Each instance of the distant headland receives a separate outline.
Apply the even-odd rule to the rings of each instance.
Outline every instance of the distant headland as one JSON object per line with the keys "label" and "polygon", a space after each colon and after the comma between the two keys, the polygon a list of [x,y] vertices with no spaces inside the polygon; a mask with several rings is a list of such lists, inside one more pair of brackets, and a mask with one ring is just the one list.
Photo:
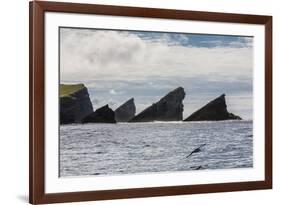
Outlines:
{"label": "distant headland", "polygon": [[165,121],[207,121],[230,120],[240,120],[243,118],[228,112],[224,94],[210,102],[183,120],[183,112],[184,108],[183,101],[185,97],[185,93],[184,88],[180,87],[173,90],[160,99],[159,101],[154,103],[136,115],[136,106],[133,98],[130,99],[113,111],[108,105],[108,104],[94,110],[91,100],[89,96],[88,90],[84,84],[60,84],[60,124],[83,123],[105,123],[128,122],[133,123],[142,122]]}

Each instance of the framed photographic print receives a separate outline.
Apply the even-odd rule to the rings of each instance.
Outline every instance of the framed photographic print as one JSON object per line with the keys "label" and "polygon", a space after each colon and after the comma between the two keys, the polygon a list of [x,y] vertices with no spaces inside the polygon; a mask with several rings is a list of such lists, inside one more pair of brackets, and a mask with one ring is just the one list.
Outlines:
{"label": "framed photographic print", "polygon": [[267,16],[176,10],[37,1],[32,1],[30,5],[30,203],[36,204],[144,197],[264,189],[270,189],[272,185],[272,16]]}

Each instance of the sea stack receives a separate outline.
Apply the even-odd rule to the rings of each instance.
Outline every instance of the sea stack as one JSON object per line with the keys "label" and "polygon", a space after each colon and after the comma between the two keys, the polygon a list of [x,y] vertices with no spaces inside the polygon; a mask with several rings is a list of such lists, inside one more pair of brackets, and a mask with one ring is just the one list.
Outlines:
{"label": "sea stack", "polygon": [[104,106],[98,109],[94,112],[93,112],[87,116],[82,120],[82,123],[116,123],[115,118],[115,114],[113,110],[107,105]]}
{"label": "sea stack", "polygon": [[183,117],[183,104],[182,102],[185,96],[185,93],[183,87],[179,87],[174,90],[170,92],[165,96],[158,101],[147,108],[129,121],[132,122],[142,122],[161,121],[181,121]]}
{"label": "sea stack", "polygon": [[79,123],[80,123],[83,118],[93,112],[93,109],[91,101],[89,97],[88,91],[84,84],[70,84],[72,85],[61,84],[60,87],[60,124]]}
{"label": "sea stack", "polygon": [[183,121],[210,121],[229,120],[241,120],[241,117],[240,117],[228,112],[226,103],[225,98],[225,94],[222,94],[222,95],[210,102],[197,111],[192,114],[187,118]]}
{"label": "sea stack", "polygon": [[127,122],[135,116],[136,111],[136,107],[134,102],[134,98],[131,98],[115,110],[115,120],[118,122]]}

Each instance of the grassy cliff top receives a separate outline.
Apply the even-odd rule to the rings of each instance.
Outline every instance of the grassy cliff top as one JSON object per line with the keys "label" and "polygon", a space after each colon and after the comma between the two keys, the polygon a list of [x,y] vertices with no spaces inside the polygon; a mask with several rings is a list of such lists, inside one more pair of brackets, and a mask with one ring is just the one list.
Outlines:
{"label": "grassy cliff top", "polygon": [[84,88],[85,87],[84,84],[60,84],[60,97],[65,97],[70,95]]}

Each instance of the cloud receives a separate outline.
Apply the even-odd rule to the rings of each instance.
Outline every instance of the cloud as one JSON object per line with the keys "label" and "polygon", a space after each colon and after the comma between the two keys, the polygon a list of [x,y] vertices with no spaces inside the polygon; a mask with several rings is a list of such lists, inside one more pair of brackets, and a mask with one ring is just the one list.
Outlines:
{"label": "cloud", "polygon": [[[119,31],[67,29],[63,27],[60,31],[61,38],[61,60],[60,64],[62,81],[72,81],[76,79],[83,81],[93,81],[99,79],[115,80],[122,79],[133,80],[144,79],[150,76],[162,77],[177,76],[185,76],[192,77],[206,75],[215,74],[216,78],[237,78],[245,76],[251,76],[253,64],[252,59],[252,48],[248,45],[252,44],[251,39],[241,38],[236,38],[239,40],[230,42],[226,45],[217,42],[215,47],[199,47],[188,45],[189,39],[188,35],[182,34],[168,34],[162,33],[158,34],[136,34],[136,32]],[[184,44],[179,43],[184,41]]]}
{"label": "cloud", "polygon": [[117,94],[115,90],[111,89],[109,92],[110,94],[115,95]]}

